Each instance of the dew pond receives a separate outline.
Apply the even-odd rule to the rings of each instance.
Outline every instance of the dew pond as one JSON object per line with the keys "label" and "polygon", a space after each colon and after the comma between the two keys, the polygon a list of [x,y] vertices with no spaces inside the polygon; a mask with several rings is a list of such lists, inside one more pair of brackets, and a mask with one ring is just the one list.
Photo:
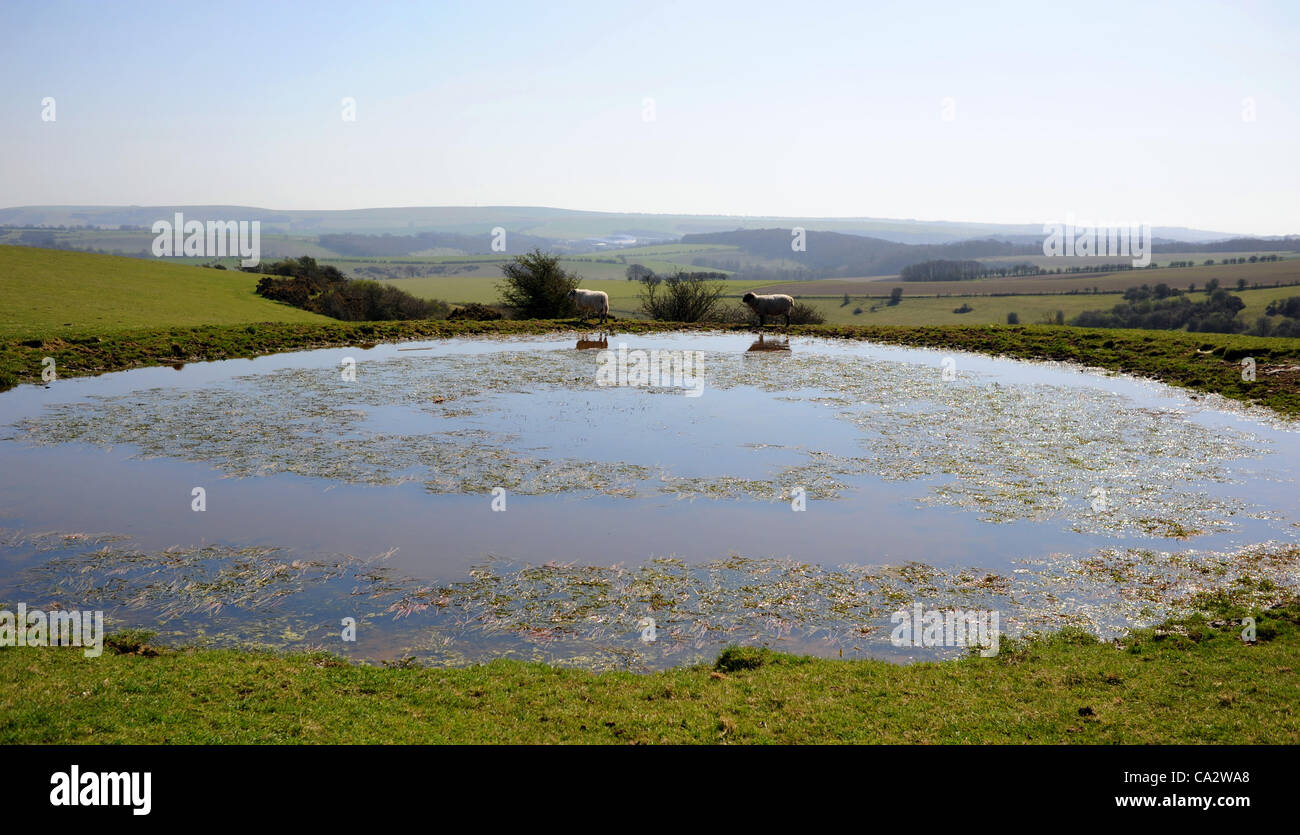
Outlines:
{"label": "dew pond", "polygon": [[[903,608],[997,610],[1003,634],[1080,625],[1104,638],[1184,609],[1198,592],[1245,587],[1262,602],[1300,587],[1300,511],[1296,486],[1300,425],[1259,410],[1133,378],[1072,367],[838,340],[709,334],[610,335],[441,341],[311,351],[57,381],[0,395],[0,604],[104,610],[110,629],[144,626],[169,643],[328,651],[365,661],[460,665],[502,656],[634,671],[712,659],[727,644],[753,644],[828,656],[916,659],[961,652],[892,645],[890,615]],[[696,353],[701,388],[602,385],[601,369],[620,347]],[[357,619],[356,641],[342,641],[344,617]]]}

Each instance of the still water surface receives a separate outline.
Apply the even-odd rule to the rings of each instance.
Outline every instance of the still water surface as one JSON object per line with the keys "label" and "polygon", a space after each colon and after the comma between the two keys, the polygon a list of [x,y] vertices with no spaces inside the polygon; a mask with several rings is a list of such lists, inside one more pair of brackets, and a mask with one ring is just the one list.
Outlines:
{"label": "still water surface", "polygon": [[[758,643],[823,654],[923,657],[926,651],[889,645],[889,613],[905,605],[997,608],[1007,631],[1078,623],[1102,634],[1162,615],[1196,591],[1248,575],[1296,585],[1295,559],[1275,555],[1298,540],[1297,427],[1273,416],[1157,384],[1065,366],[808,338],[756,345],[753,335],[693,333],[575,339],[458,340],[313,351],[59,381],[0,393],[0,600],[105,609],[111,624],[149,626],[170,640],[323,649],[359,658],[457,663],[502,655],[637,669],[710,657],[729,642]],[[597,385],[600,344],[703,353],[703,391]],[[343,617],[361,621],[356,644],[338,640]],[[659,624],[655,643],[640,641],[643,616]],[[206,510],[192,511],[194,487],[205,490]],[[347,356],[356,360],[355,380],[342,373]]]}

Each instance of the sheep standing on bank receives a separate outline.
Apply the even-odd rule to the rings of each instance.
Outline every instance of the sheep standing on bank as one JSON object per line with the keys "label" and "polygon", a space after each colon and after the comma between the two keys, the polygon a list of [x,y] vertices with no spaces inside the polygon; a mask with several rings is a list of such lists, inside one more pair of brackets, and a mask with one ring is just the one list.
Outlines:
{"label": "sheep standing on bank", "polygon": [[599,313],[601,324],[605,324],[609,309],[609,300],[606,292],[581,289],[573,289],[568,294],[569,300],[575,303],[578,308],[582,320],[585,321],[588,313]]}
{"label": "sheep standing on bank", "polygon": [[759,318],[760,326],[764,326],[764,317],[769,316],[779,316],[784,315],[786,325],[790,325],[790,314],[794,304],[794,300],[791,296],[782,294],[764,295],[758,295],[752,292],[747,292],[742,298],[743,303],[747,305]]}

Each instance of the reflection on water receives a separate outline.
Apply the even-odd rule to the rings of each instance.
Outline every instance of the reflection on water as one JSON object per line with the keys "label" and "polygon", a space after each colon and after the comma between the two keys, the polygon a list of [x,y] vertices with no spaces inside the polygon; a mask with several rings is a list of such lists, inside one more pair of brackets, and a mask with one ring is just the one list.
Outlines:
{"label": "reflection on water", "polygon": [[[959,353],[951,380],[937,352],[814,340],[725,334],[626,335],[630,347],[705,351],[708,385],[697,399],[670,389],[596,386],[593,348],[608,349],[608,333],[571,338],[471,340],[327,350],[59,381],[50,389],[28,386],[0,395],[0,526],[0,599],[108,608],[109,622],[164,626],[170,639],[323,647],[369,659],[411,653],[444,664],[509,654],[597,666],[653,666],[708,656],[726,642],[769,642],[799,651],[894,656],[881,631],[891,607],[908,603],[998,606],[1006,629],[1074,622],[1099,631],[1157,616],[1197,589],[1249,577],[1295,589],[1297,442],[1295,425],[1147,382]],[[349,615],[369,624],[357,646],[337,646],[338,620]],[[662,641],[642,645],[636,622],[656,617]],[[780,362],[743,362],[750,351],[789,351]],[[207,511],[189,509],[194,486],[207,490]],[[353,380],[340,375],[340,359],[357,358]],[[805,512],[791,510],[796,490],[808,498]]]}
{"label": "reflection on water", "polygon": [[579,336],[576,346],[576,350],[599,349],[608,349],[608,339],[605,333],[592,335],[590,334]]}
{"label": "reflection on water", "polygon": [[766,334],[760,333],[757,339],[746,349],[748,352],[771,351],[791,351],[789,336],[768,338]]}

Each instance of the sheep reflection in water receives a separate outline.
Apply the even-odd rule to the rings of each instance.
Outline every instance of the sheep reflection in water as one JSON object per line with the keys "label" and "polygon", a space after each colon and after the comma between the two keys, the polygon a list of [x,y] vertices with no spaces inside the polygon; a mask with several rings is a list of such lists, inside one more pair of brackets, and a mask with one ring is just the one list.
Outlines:
{"label": "sheep reflection in water", "polygon": [[608,349],[608,341],[607,334],[603,333],[596,334],[584,334],[579,336],[576,346],[576,350],[599,349]]}
{"label": "sheep reflection in water", "polygon": [[788,336],[781,338],[767,338],[765,334],[760,333],[758,339],[747,348],[747,352],[776,351],[782,351],[789,352],[791,349]]}

